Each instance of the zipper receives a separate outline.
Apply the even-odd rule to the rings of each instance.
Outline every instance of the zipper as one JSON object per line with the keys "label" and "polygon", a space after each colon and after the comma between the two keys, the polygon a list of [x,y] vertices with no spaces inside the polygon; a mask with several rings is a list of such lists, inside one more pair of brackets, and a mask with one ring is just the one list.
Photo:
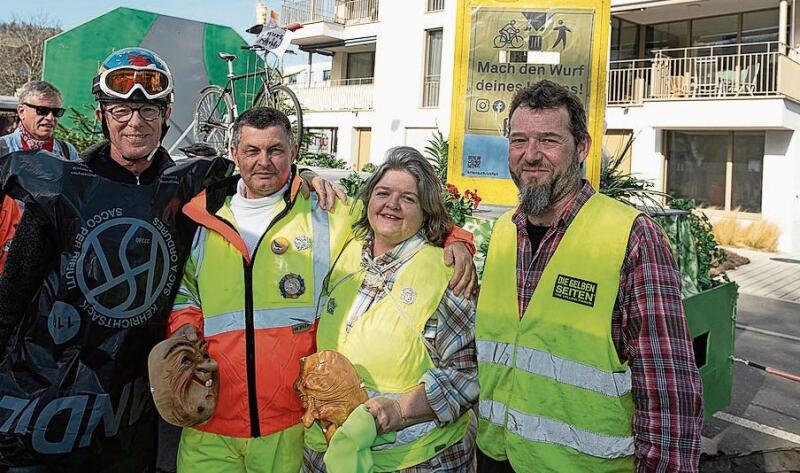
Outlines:
{"label": "zipper", "polygon": [[247,264],[247,261],[243,259],[245,291],[245,330],[246,366],[248,390],[251,437],[254,438],[260,437],[260,421],[259,417],[256,384],[255,349],[254,319],[253,304],[252,265]]}
{"label": "zipper", "polygon": [[139,175],[134,176],[136,177],[136,182],[137,186],[140,185],[140,179]]}
{"label": "zipper", "polygon": [[[253,252],[249,265],[246,259],[242,258],[244,273],[245,336],[246,368],[251,438],[261,437],[256,384],[255,330],[254,323],[253,292],[253,266],[262,241],[274,224],[288,214],[294,205],[294,201],[286,202],[286,207],[274,217],[260,238]],[[224,219],[220,219],[224,222],[238,233],[234,225]]]}

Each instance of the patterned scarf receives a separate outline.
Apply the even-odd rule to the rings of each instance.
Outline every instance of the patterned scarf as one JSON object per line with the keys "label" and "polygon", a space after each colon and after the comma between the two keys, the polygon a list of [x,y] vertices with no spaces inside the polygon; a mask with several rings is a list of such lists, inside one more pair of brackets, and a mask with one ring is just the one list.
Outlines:
{"label": "patterned scarf", "polygon": [[47,151],[53,152],[54,144],[54,139],[52,136],[46,140],[39,140],[26,130],[21,121],[17,126],[16,132],[17,130],[20,135],[23,150],[38,150],[43,149]]}

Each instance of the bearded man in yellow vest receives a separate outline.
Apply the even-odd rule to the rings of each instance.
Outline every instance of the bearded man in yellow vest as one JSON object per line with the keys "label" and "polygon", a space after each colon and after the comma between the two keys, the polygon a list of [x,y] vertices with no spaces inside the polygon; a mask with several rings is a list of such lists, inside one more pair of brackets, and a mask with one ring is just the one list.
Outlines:
{"label": "bearded man in yellow vest", "polygon": [[702,392],[681,300],[681,279],[667,240],[657,224],[637,210],[599,194],[581,176],[581,166],[592,144],[581,99],[567,89],[550,81],[543,81],[517,92],[510,107],[509,170],[519,190],[520,205],[498,219],[492,232],[477,309],[476,330],[480,385],[478,451],[478,472],[695,472],[698,468],[702,422]]}
{"label": "bearded man in yellow vest", "polygon": [[[317,308],[324,277],[352,233],[352,226],[358,216],[343,204],[335,205],[331,185],[304,175],[318,192],[310,193],[304,187],[293,162],[299,147],[293,142],[289,120],[281,111],[259,106],[242,113],[233,125],[230,154],[242,173],[199,195],[183,208],[185,214],[200,224],[169,321],[169,331],[203,336],[208,343],[208,353],[219,365],[219,396],[214,415],[202,426],[183,429],[178,454],[178,472],[250,472],[295,473],[301,468],[303,451],[302,403],[292,388],[300,370],[300,359],[316,351]],[[451,282],[457,291],[471,293],[474,276],[470,253],[462,244],[448,246],[457,264]],[[471,235],[450,230],[450,242],[471,242]]]}

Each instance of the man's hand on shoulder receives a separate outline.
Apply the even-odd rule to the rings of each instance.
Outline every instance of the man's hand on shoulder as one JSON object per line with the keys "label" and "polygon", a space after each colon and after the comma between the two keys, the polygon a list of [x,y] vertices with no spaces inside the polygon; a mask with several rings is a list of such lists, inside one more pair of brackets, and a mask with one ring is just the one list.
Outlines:
{"label": "man's hand on shoulder", "polygon": [[317,174],[313,171],[306,169],[299,173],[300,177],[312,191],[316,192],[318,196],[320,208],[324,210],[333,211],[337,199],[343,203],[347,203],[347,197],[344,191],[339,187],[328,181]]}

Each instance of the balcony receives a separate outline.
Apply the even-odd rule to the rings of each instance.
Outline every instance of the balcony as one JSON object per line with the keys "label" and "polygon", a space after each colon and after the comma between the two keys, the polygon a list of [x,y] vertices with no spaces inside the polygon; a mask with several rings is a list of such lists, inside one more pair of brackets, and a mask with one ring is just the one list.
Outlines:
{"label": "balcony", "polygon": [[283,4],[281,14],[281,21],[285,23],[298,22],[305,24],[320,22],[336,23],[342,25],[348,25],[374,22],[378,21],[378,0],[300,0],[298,1],[288,1]]}
{"label": "balcony", "polygon": [[440,75],[429,75],[431,76],[426,76],[423,82],[423,94],[422,107],[427,108],[437,108],[439,105]]}
{"label": "balcony", "polygon": [[333,80],[321,82],[293,85],[290,86],[297,96],[303,109],[312,112],[352,111],[373,109],[373,78],[368,78]]}
{"label": "balcony", "polygon": [[648,101],[691,100],[710,100],[786,96],[800,101],[800,91],[796,84],[800,81],[800,64],[781,53],[777,42],[658,50],[653,58],[623,61],[610,61],[609,68],[607,102],[611,105],[636,105]]}

